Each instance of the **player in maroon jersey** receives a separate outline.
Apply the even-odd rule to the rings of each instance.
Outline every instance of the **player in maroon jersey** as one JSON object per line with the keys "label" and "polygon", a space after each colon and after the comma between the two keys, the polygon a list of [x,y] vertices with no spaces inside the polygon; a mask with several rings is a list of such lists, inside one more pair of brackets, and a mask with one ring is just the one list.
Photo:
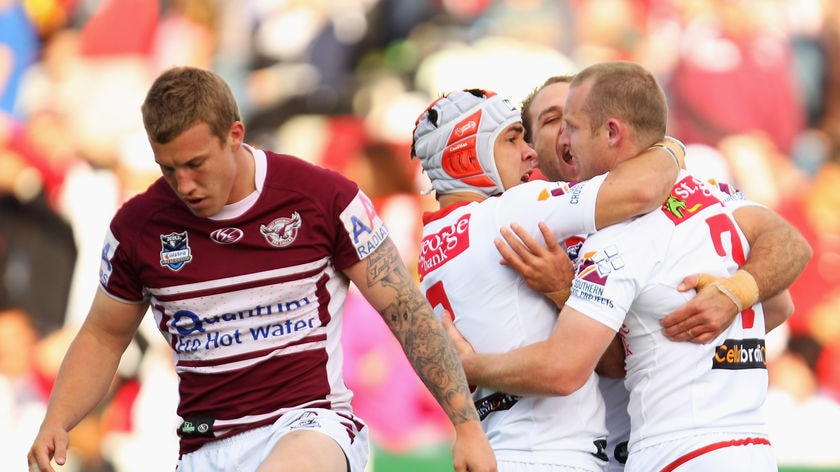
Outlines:
{"label": "player in maroon jersey", "polygon": [[340,334],[345,297],[351,280],[378,311],[402,345],[412,365],[451,419],[456,433],[453,456],[456,471],[496,471],[495,458],[484,435],[455,351],[407,268],[367,196],[347,178],[294,157],[256,149],[244,143],[245,130],[229,86],[214,72],[180,66],[164,72],[153,84],[142,107],[143,120],[162,177],[124,205],[113,218],[103,246],[99,288],[86,319],[64,359],[44,421],[28,455],[30,467],[51,472],[50,459],[65,464],[69,431],[94,408],[108,390],[120,358],[148,309],[173,352],[179,381],[180,453],[178,471],[232,470],[363,471],[368,458],[368,429],[351,409],[352,393],[342,381]]}

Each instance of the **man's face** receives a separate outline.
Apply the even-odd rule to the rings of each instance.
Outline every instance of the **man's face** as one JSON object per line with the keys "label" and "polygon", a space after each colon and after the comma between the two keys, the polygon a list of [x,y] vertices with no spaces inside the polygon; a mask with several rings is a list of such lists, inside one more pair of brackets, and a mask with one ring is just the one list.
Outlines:
{"label": "man's face", "polygon": [[609,171],[616,165],[614,153],[609,146],[609,132],[605,124],[597,124],[594,131],[591,123],[590,116],[583,112],[583,106],[591,87],[590,82],[586,82],[569,89],[564,112],[564,123],[563,130],[556,144],[556,153],[565,155],[562,161],[570,164],[565,167],[575,170],[575,180],[586,180]]}
{"label": "man's face", "polygon": [[494,143],[494,157],[496,166],[505,191],[529,180],[536,163],[536,153],[524,139],[524,128],[521,122],[516,122],[506,127],[497,137]]}
{"label": "man's face", "polygon": [[576,163],[566,154],[567,161],[563,159],[564,154],[558,154],[557,144],[563,125],[563,115],[566,98],[569,90],[569,84],[565,82],[556,82],[542,88],[534,97],[528,110],[529,118],[532,128],[531,133],[532,145],[537,153],[540,171],[548,180],[557,181],[573,181],[578,180]]}
{"label": "man's face", "polygon": [[239,147],[231,144],[231,138],[225,143],[211,133],[209,126],[205,123],[198,123],[171,141],[165,144],[151,142],[155,158],[166,181],[194,215],[201,217],[210,217],[216,214],[228,203],[232,203],[237,173],[236,157],[234,150]]}

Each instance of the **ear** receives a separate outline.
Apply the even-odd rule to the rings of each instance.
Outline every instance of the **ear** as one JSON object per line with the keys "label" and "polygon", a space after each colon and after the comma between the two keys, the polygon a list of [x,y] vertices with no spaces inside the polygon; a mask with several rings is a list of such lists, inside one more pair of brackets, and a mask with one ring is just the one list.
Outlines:
{"label": "ear", "polygon": [[623,136],[624,132],[624,127],[623,123],[619,120],[615,118],[610,118],[604,125],[608,133],[608,142],[610,147],[616,147],[620,142]]}
{"label": "ear", "polygon": [[244,139],[245,131],[244,124],[240,121],[235,121],[231,126],[228,133],[229,144],[234,147],[237,147],[241,145]]}

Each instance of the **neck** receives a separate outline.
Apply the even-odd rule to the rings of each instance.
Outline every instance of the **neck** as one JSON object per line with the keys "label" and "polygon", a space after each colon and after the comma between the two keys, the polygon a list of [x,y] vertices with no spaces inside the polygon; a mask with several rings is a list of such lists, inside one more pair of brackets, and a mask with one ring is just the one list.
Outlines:
{"label": "neck", "polygon": [[454,204],[466,202],[480,202],[488,198],[475,192],[456,192],[448,194],[442,195],[438,198],[438,200],[441,210],[442,209]]}
{"label": "neck", "polygon": [[239,201],[245,198],[256,190],[255,177],[255,166],[254,157],[245,146],[240,146],[236,152],[236,158],[238,172],[236,178],[237,180],[234,189],[235,197],[230,200],[235,201]]}

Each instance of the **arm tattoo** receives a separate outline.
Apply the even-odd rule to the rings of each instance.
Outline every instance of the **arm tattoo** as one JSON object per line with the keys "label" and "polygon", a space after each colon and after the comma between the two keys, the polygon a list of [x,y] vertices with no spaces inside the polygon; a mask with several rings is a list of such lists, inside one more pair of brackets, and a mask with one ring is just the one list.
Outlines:
{"label": "arm tattoo", "polygon": [[396,294],[391,303],[379,311],[381,315],[402,346],[415,371],[443,408],[453,424],[478,419],[458,356],[440,322],[405,266],[393,242],[388,240],[367,258],[367,286],[393,290]]}

